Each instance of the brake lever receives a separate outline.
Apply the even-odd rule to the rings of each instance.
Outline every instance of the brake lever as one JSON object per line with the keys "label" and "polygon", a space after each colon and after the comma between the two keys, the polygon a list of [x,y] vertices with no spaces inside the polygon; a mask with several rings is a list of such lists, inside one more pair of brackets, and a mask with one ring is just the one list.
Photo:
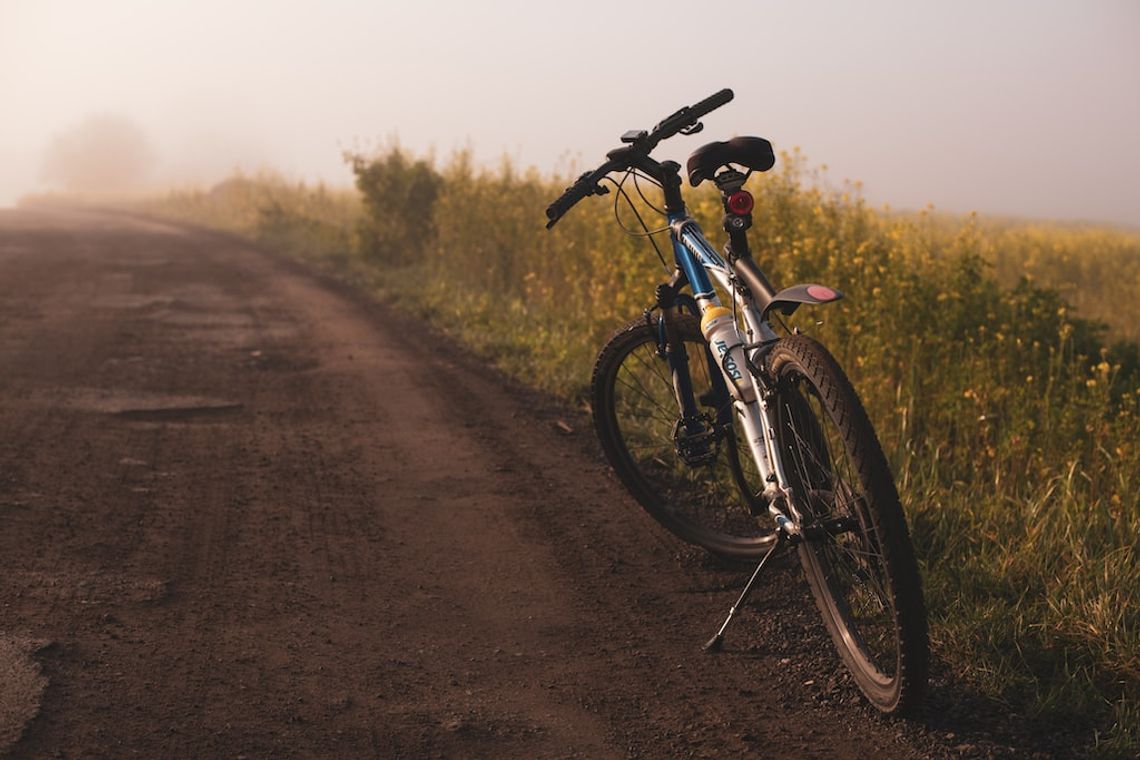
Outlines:
{"label": "brake lever", "polygon": [[679,130],[680,134],[688,136],[701,132],[703,129],[703,122],[698,121],[690,125]]}
{"label": "brake lever", "polygon": [[687,111],[689,107],[684,107],[671,114],[661,121],[653,128],[652,132],[656,133],[663,129],[668,124],[674,120],[684,115]]}

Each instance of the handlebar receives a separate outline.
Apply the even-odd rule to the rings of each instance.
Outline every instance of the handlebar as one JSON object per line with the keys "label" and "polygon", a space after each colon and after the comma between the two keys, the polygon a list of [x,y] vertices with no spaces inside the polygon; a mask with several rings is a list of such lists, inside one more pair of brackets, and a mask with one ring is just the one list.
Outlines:
{"label": "handlebar", "polygon": [[650,149],[656,146],[660,141],[673,136],[684,129],[697,123],[701,117],[733,100],[734,94],[731,89],[725,88],[691,106],[684,107],[660,122],[646,139],[651,142]]}
{"label": "handlebar", "polygon": [[663,140],[689,129],[695,132],[699,129],[699,120],[705,115],[731,101],[735,95],[731,89],[725,88],[691,106],[683,107],[658,123],[651,132],[628,131],[621,139],[627,145],[609,152],[607,161],[595,170],[583,173],[560,197],[548,206],[546,213],[548,221],[545,228],[549,229],[580,200],[591,195],[602,195],[609,192],[608,188],[598,183],[611,172],[625,170],[647,159],[649,153]]}

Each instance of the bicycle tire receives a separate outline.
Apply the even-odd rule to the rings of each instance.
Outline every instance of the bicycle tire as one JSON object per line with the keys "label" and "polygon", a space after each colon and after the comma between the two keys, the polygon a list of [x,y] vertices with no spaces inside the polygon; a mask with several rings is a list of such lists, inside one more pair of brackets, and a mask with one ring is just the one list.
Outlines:
{"label": "bicycle tire", "polygon": [[797,548],[811,591],[838,652],[863,694],[883,713],[903,714],[913,710],[921,701],[926,686],[929,658],[927,621],[918,568],[897,491],[887,463],[864,408],[838,363],[821,344],[802,335],[782,339],[768,355],[768,366],[777,388],[777,441],[807,537]]}
{"label": "bicycle tire", "polygon": [[[700,466],[686,465],[676,448],[673,433],[680,415],[667,362],[658,352],[657,317],[636,319],[617,331],[602,349],[594,366],[592,385],[592,404],[595,426],[603,451],[620,480],[649,515],[679,538],[725,558],[756,559],[775,541],[773,530],[757,520],[753,513],[757,508],[761,483],[743,440],[737,441],[737,425],[719,441],[715,462]],[[710,375],[710,358],[696,318],[685,314],[677,316],[677,329],[685,344],[695,398],[705,398],[705,407],[732,420],[731,403],[725,392],[720,399],[710,396],[715,388]]]}

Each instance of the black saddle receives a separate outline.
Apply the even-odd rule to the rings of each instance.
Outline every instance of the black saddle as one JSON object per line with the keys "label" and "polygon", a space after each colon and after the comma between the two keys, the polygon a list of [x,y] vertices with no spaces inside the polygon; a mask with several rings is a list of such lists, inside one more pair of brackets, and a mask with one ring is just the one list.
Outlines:
{"label": "black saddle", "polygon": [[705,180],[713,177],[719,167],[729,164],[737,164],[755,171],[766,171],[774,165],[775,158],[771,144],[768,140],[757,137],[741,136],[727,141],[710,143],[699,148],[691,154],[687,162],[688,179],[691,185],[695,187]]}

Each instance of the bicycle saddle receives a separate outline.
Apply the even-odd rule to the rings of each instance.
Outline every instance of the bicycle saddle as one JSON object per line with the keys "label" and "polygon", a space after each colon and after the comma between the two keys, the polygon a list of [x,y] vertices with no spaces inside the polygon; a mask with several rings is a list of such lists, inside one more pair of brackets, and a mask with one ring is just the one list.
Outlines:
{"label": "bicycle saddle", "polygon": [[687,162],[687,171],[690,184],[695,187],[705,180],[713,177],[718,168],[730,163],[741,165],[755,171],[766,171],[774,165],[775,159],[771,143],[764,138],[743,136],[726,141],[706,144],[692,153]]}

